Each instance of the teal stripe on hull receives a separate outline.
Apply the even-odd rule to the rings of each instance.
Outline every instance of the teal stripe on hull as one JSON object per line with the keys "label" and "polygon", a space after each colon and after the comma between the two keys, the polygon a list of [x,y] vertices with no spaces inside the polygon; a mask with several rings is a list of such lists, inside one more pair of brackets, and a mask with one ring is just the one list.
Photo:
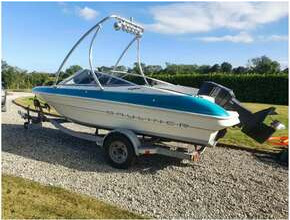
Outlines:
{"label": "teal stripe on hull", "polygon": [[171,95],[163,94],[150,94],[127,92],[102,91],[100,90],[85,90],[69,88],[58,88],[41,86],[33,88],[32,93],[43,93],[64,95],[97,99],[109,101],[113,101],[132,104],[169,109],[193,113],[208,115],[212,116],[225,117],[229,116],[226,110],[221,107],[220,106],[205,99],[188,95],[179,95],[169,94]]}

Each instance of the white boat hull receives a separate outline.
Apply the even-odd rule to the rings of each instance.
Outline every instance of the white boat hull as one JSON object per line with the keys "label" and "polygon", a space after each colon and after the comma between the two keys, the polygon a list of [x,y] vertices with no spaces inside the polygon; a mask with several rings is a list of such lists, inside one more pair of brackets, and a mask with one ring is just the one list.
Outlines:
{"label": "white boat hull", "polygon": [[61,95],[47,94],[39,94],[46,102],[55,108],[57,112],[72,121],[79,123],[96,127],[111,129],[122,128],[133,130],[134,132],[147,135],[166,138],[174,140],[206,145],[215,145],[215,138],[219,130],[235,125],[239,123],[238,115],[230,112],[231,116],[226,118],[210,117],[211,116],[190,113],[137,105],[128,104],[87,98]]}

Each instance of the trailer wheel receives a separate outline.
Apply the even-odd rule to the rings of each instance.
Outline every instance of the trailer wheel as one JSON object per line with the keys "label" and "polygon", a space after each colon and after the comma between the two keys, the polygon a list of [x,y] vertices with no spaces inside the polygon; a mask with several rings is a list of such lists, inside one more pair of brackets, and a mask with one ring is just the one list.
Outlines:
{"label": "trailer wheel", "polygon": [[129,139],[124,135],[120,133],[111,133],[105,140],[103,145],[105,152],[105,156],[108,162],[114,167],[120,169],[126,169],[130,167],[133,163],[134,162],[136,157],[133,145]]}
{"label": "trailer wheel", "polygon": [[4,112],[8,111],[7,110],[6,102],[2,107],[1,111]]}
{"label": "trailer wheel", "polygon": [[28,122],[24,122],[23,126],[24,124],[24,129],[28,130],[29,126],[29,123]]}

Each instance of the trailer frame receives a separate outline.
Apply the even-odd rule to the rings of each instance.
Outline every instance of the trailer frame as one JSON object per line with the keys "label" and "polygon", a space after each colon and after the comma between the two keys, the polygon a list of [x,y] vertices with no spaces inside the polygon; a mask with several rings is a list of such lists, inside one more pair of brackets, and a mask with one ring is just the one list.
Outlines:
{"label": "trailer frame", "polygon": [[[102,128],[95,128],[96,130],[94,134],[92,134],[75,131],[64,126],[65,123],[74,123],[60,116],[60,117],[53,116],[43,111],[45,109],[50,110],[50,107],[46,104],[42,105],[36,98],[34,101],[35,110],[28,107],[20,106],[26,110],[26,112],[19,110],[18,113],[25,121],[23,125],[26,130],[42,127],[42,123],[48,122],[52,124],[55,128],[68,135],[84,140],[95,142],[97,146],[104,148],[105,151],[105,155],[110,163],[113,167],[125,169],[131,166],[136,157],[143,155],[150,155],[157,154],[180,159],[184,159],[192,161],[199,161],[201,154],[203,153],[207,146],[197,145],[192,144],[192,148],[177,147],[169,144],[169,141],[165,141],[161,138],[139,135],[131,130],[124,128],[117,128],[113,130],[109,130]],[[129,157],[130,151],[132,146],[133,154],[131,158],[126,158],[131,162],[122,162],[114,161],[110,153],[110,149],[105,149],[111,147],[114,143],[107,143],[113,138],[116,144],[117,141],[120,146],[125,145],[129,145],[122,148]],[[104,135],[99,135],[99,129],[106,130],[109,132]],[[37,115],[32,115],[31,112],[33,112]]]}

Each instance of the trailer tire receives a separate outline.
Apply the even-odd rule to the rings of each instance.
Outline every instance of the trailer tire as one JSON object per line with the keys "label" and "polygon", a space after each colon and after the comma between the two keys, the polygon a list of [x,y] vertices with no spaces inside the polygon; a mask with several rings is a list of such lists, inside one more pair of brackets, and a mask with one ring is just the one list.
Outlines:
{"label": "trailer tire", "polygon": [[4,112],[6,112],[7,111],[6,102],[2,107],[1,111]]}
{"label": "trailer tire", "polygon": [[136,155],[134,150],[133,145],[129,139],[124,135],[118,132],[114,132],[107,137],[105,138],[103,146],[104,147],[105,155],[106,159],[112,167],[120,169],[126,169],[130,167],[134,162],[136,158]]}
{"label": "trailer tire", "polygon": [[25,130],[28,130],[29,126],[29,123],[28,122],[24,122],[24,124],[23,125]]}

